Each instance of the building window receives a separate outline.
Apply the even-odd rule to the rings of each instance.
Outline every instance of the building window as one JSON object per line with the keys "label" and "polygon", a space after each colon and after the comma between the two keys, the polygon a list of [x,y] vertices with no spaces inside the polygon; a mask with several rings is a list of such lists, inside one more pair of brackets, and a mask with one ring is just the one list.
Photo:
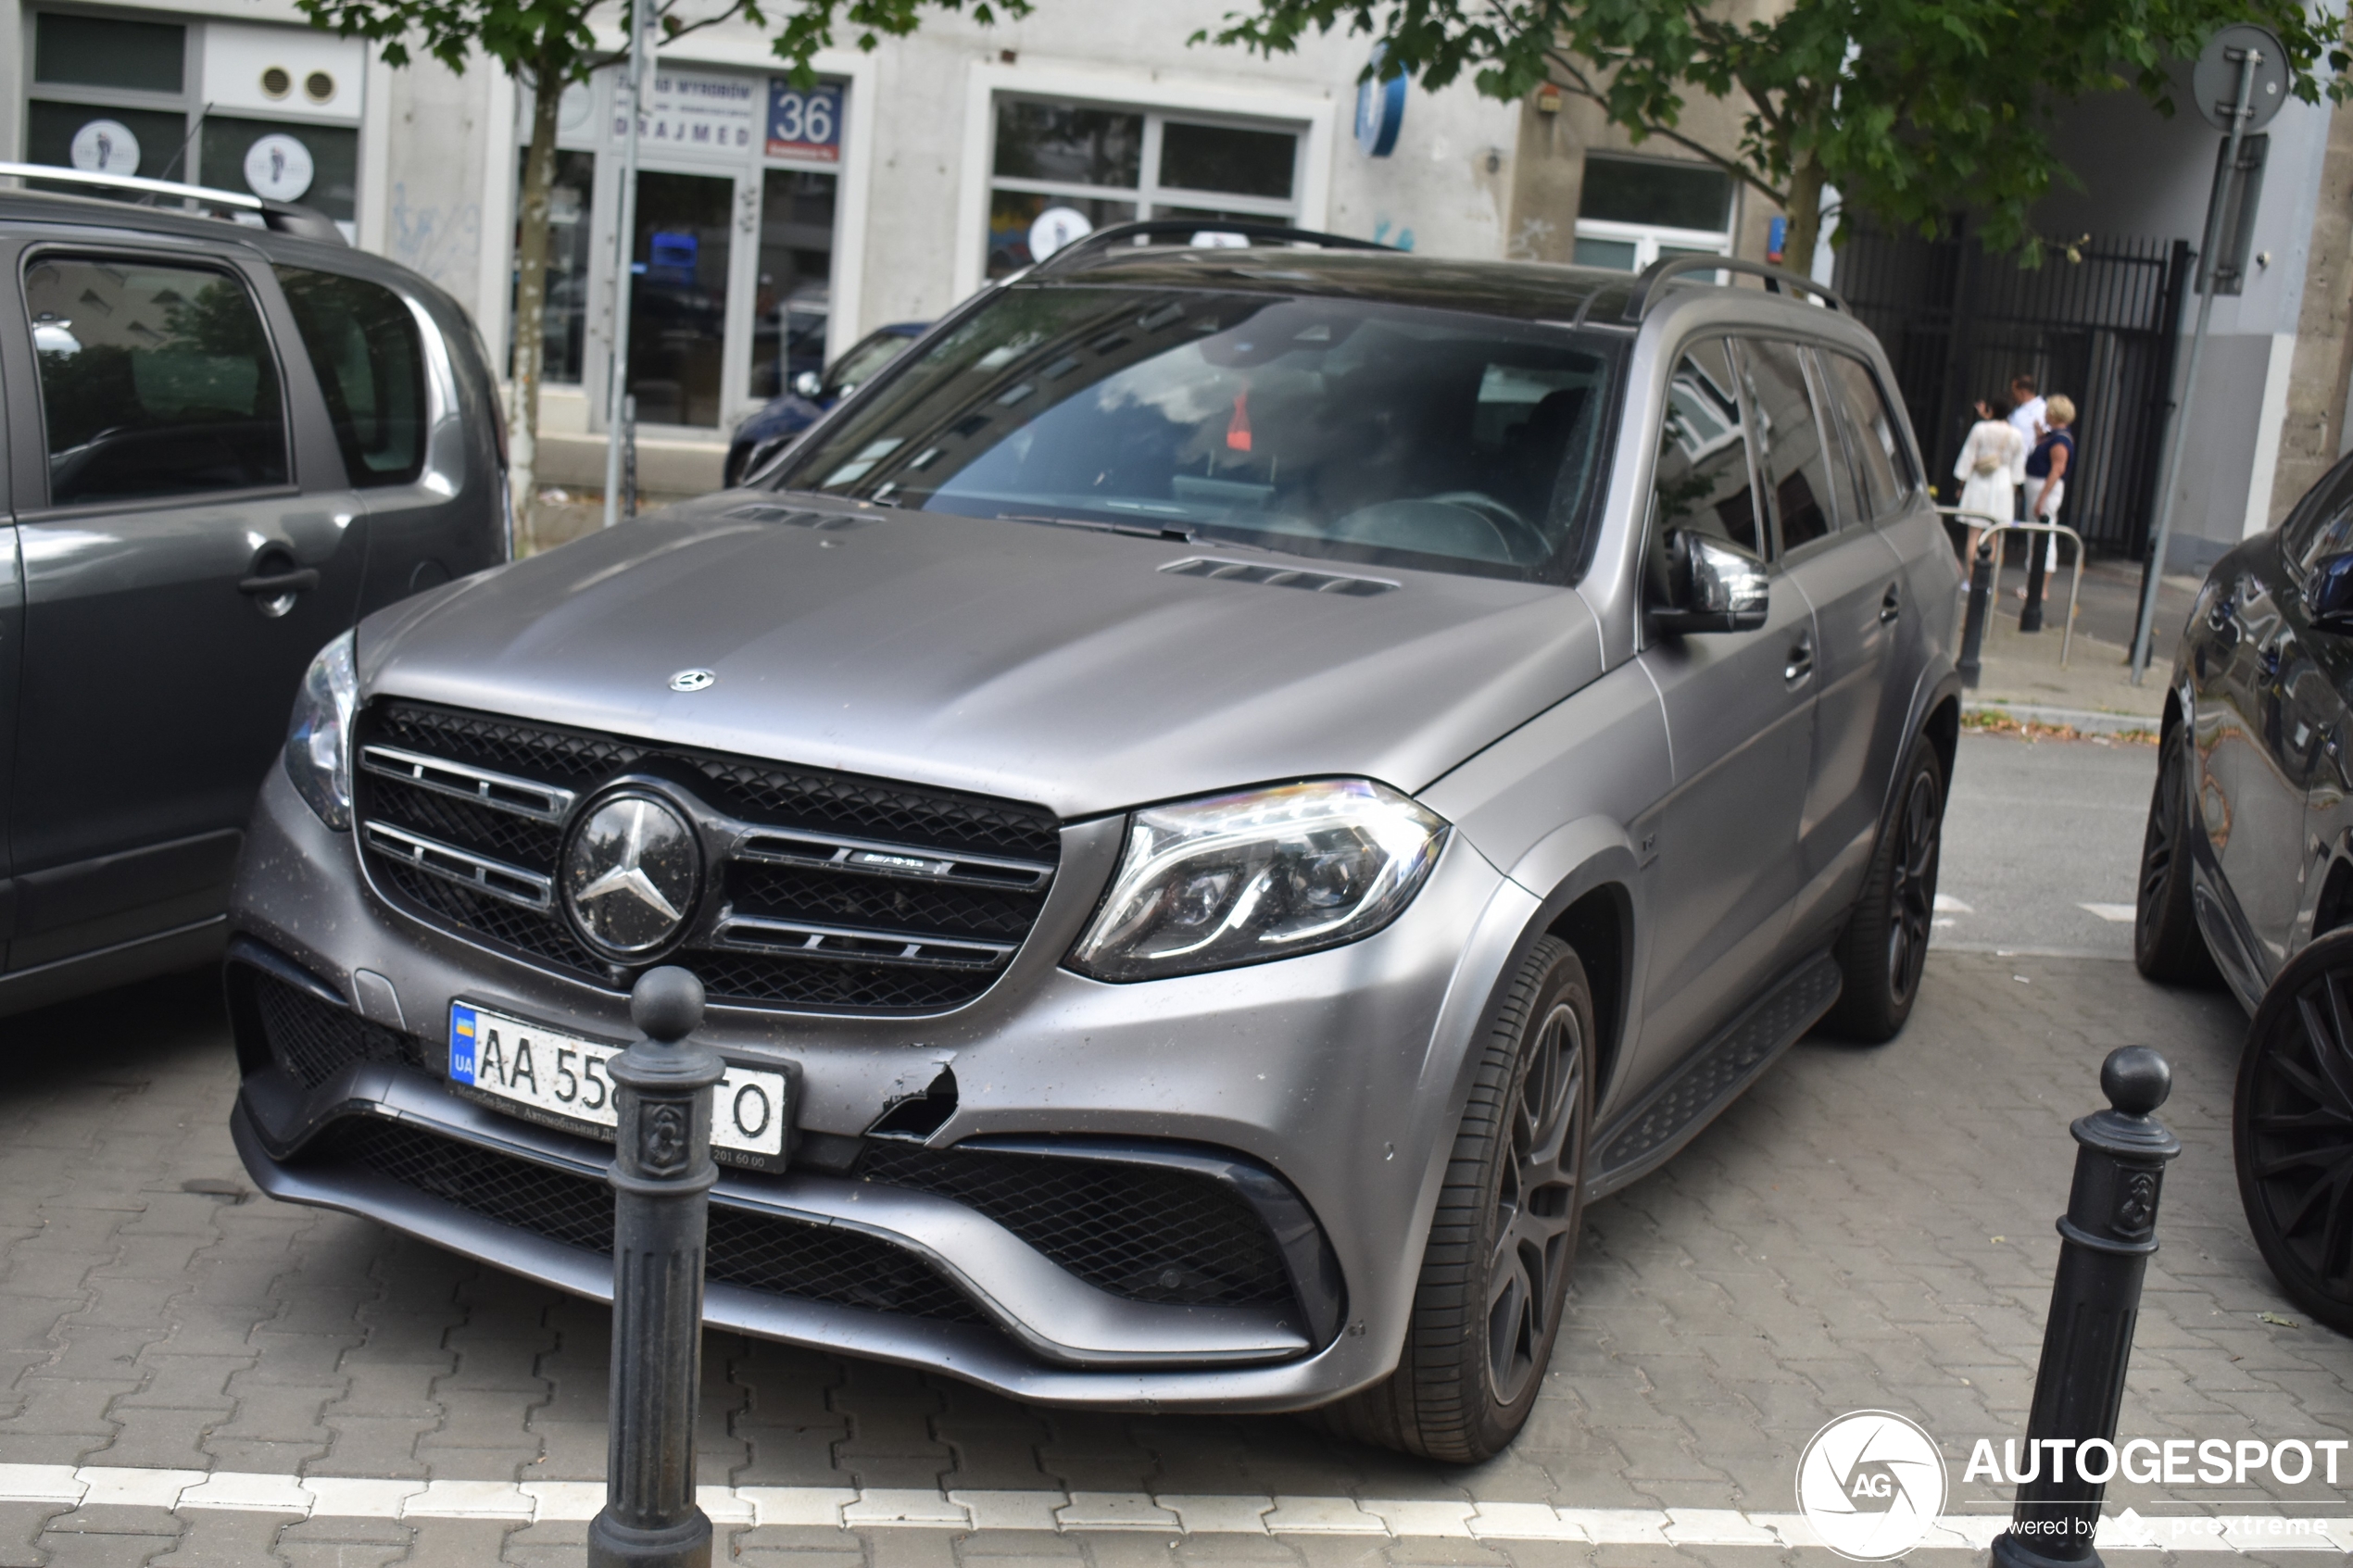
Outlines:
{"label": "building window", "polygon": [[830,309],[830,286],[836,202],[836,177],[816,170],[769,169],[763,171],[759,262],[750,372],[750,395],[765,400],[789,389],[795,378],[805,372],[824,373]]}
{"label": "building window", "polygon": [[[545,285],[541,378],[543,383],[579,384],[584,378],[591,248],[595,153],[560,147],[556,151],[549,196],[549,232]],[[527,146],[518,156],[518,214],[522,176],[529,155]],[[514,314],[510,300],[508,354],[504,368],[511,366]]]}
{"label": "building window", "polygon": [[1579,265],[1638,272],[1663,257],[1689,254],[1730,254],[1732,194],[1730,176],[1705,164],[1587,156],[1573,258]]}
{"label": "building window", "polygon": [[1108,224],[1147,218],[1181,218],[1289,223],[1296,220],[1300,137],[1292,129],[1191,119],[1149,112],[1001,97],[997,104],[987,266],[987,276],[1000,279],[1035,262],[1032,235],[1050,212],[1057,216],[1047,227],[1063,242]]}

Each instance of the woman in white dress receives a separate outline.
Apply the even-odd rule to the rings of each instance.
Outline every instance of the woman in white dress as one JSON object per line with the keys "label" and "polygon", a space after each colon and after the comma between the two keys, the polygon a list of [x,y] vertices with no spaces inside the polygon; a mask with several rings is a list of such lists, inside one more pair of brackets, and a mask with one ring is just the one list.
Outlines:
{"label": "woman in white dress", "polygon": [[[1969,432],[1953,472],[1963,483],[1958,509],[2005,521],[2013,517],[2017,486],[2024,483],[2023,465],[2027,454],[2025,442],[2014,427],[1993,412],[1988,403],[1981,401],[1975,406],[1980,420]],[[1965,519],[1974,533],[1986,524],[1973,519]]]}

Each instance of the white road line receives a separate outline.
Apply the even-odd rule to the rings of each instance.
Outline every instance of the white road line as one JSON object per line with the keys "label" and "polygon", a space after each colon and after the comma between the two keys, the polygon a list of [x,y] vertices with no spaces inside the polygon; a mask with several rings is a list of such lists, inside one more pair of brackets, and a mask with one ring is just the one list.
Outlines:
{"label": "white road line", "polygon": [[2134,905],[2111,903],[2083,902],[2077,906],[2106,922],[2116,923],[2131,923],[2135,920],[2136,910]]}
{"label": "white road line", "polygon": [[1933,912],[1941,914],[1966,914],[1974,912],[1972,907],[1956,897],[1941,893],[1935,896],[1933,901]]}
{"label": "white road line", "polygon": [[[1347,1535],[1397,1538],[1447,1537],[1785,1549],[1821,1543],[1800,1515],[1710,1509],[1584,1509],[1542,1503],[1296,1496],[1224,1496],[996,1491],[707,1486],[698,1489],[702,1509],[722,1527],[772,1524],[856,1529],[1116,1531],[1158,1534]],[[605,1501],[603,1483],[428,1481],[65,1465],[0,1464],[0,1502],[58,1504],[64,1510],[137,1506],[185,1513],[223,1511],[311,1518],[492,1519],[522,1523],[592,1520]],[[2353,1518],[2294,1519],[2279,1516],[2142,1516],[2129,1510],[2102,1523],[2098,1546],[2228,1552],[2308,1549],[2353,1552]],[[2008,1523],[2006,1513],[1944,1516],[1919,1549],[1983,1551]]]}

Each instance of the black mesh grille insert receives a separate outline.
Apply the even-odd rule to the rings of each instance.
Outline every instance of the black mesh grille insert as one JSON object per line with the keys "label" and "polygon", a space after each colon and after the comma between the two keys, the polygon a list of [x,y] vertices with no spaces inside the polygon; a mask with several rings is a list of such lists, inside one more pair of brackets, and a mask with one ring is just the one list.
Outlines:
{"label": "black mesh grille insert", "polygon": [[306,1088],[315,1088],[356,1061],[398,1062],[423,1068],[423,1043],[416,1037],[372,1022],[347,1009],[331,1003],[264,972],[248,970],[254,1000],[271,1051],[279,1063]]}
{"label": "black mesh grille insert", "polygon": [[1108,1292],[1137,1300],[1200,1305],[1285,1305],[1293,1299],[1290,1277],[1277,1243],[1253,1208],[1215,1178],[1189,1171],[1094,1160],[950,1148],[940,1150],[875,1141],[862,1153],[856,1173],[864,1180],[951,1197],[995,1220],[1067,1270]]}
{"label": "black mesh grille insert", "polygon": [[[570,789],[584,798],[623,772],[656,776],[694,793],[714,809],[756,825],[947,852],[1056,863],[1060,823],[1047,811],[1010,802],[508,720],[394,699],[374,703],[359,719],[359,744],[381,744]],[[828,952],[796,950],[806,938],[784,934],[758,952],[697,941],[665,960],[695,970],[713,1000],[782,1009],[884,1012],[942,1011],[974,1000],[1003,972],[1003,962],[944,968],[904,955],[907,937],[1019,945],[1034,924],[1048,891],[900,872],[738,861],[714,868],[710,902],[698,916],[706,930],[722,904],[738,914],[876,935],[897,939]],[[607,987],[624,988],[635,975],[600,959],[576,938],[561,910],[540,911],[483,895],[372,848],[361,838],[377,886],[407,911]],[[564,830],[362,769],[357,778],[359,815],[541,875],[557,876]]]}
{"label": "black mesh grille insert", "polygon": [[[304,1153],[351,1161],[435,1198],[564,1245],[610,1255],[613,1246],[614,1194],[603,1180],[546,1166],[410,1126],[373,1118],[349,1118],[326,1130]],[[784,1297],[942,1321],[985,1323],[984,1314],[913,1254],[859,1232],[783,1220],[714,1202],[710,1210],[707,1277]]]}

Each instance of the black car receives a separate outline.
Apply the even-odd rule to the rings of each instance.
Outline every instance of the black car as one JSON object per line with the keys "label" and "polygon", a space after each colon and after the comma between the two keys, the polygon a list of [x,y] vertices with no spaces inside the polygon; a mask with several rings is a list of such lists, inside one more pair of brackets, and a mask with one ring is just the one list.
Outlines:
{"label": "black car", "polygon": [[733,435],[724,469],[724,485],[733,488],[749,473],[782,449],[849,393],[903,353],[930,326],[927,322],[897,322],[879,328],[851,346],[821,376],[804,370],[792,390],[773,399],[740,423]]}
{"label": "black car", "polygon": [[2198,594],[2175,659],[2162,721],[2160,764],[2143,850],[2134,935],[2135,960],[2145,976],[2172,983],[2222,982],[2253,1016],[2234,1098],[2234,1147],[2243,1199],[2254,1236],[2287,1294],[2314,1317],[2353,1333],[2353,459],[2347,459],[2306,495],[2280,527],[2249,539],[2216,563]]}
{"label": "black car", "polygon": [[324,216],[244,194],[3,163],[0,175],[185,203],[261,222],[74,194],[0,191],[0,804],[7,827],[0,864],[0,1012],[18,1011],[117,982],[210,961],[221,949],[230,879],[257,788],[285,744],[287,713],[315,653],[365,614],[409,594],[505,560],[510,551],[502,419],[484,350],[456,301],[411,271],[349,248]]}

